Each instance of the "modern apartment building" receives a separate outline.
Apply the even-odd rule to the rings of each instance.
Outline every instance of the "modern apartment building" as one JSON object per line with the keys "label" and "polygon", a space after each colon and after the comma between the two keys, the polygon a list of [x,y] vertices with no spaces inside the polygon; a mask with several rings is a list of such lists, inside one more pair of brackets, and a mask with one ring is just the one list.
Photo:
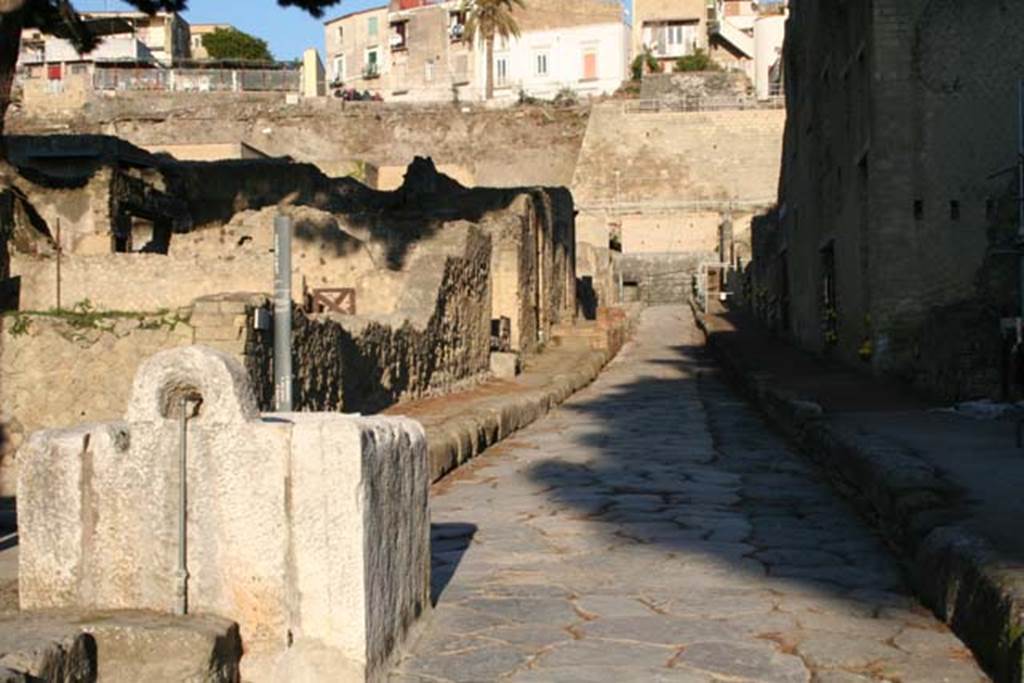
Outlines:
{"label": "modern apartment building", "polygon": [[86,69],[89,64],[100,63],[146,64],[169,67],[190,57],[190,26],[179,14],[163,12],[152,16],[139,12],[90,12],[82,14],[86,20],[108,23],[108,34],[95,50],[85,55],[79,53],[69,41],[35,31],[26,32],[23,38],[19,65],[23,67],[39,67],[46,65],[52,78],[57,78],[57,69]]}
{"label": "modern apartment building", "polygon": [[782,46],[784,41],[787,0],[633,0],[633,55],[649,52],[660,64],[663,70],[671,71],[679,58],[694,54],[698,50],[706,51],[720,67],[744,72],[756,86],[758,96],[762,99],[781,94],[780,75]]}
{"label": "modern apartment building", "polygon": [[327,55],[327,79],[334,84],[375,90],[380,87],[381,79],[388,70],[389,60],[384,59],[389,52],[388,5],[380,6],[343,15],[327,21],[325,25],[325,43]]}
{"label": "modern apartment building", "polygon": [[698,49],[708,50],[708,0],[633,0],[632,46],[634,55],[638,55],[647,50],[666,67],[670,68],[672,63],[679,58],[693,53]]}
{"label": "modern apartment building", "polygon": [[[466,19],[460,0],[394,0],[388,5],[348,14],[328,21],[325,25],[329,78],[335,85],[370,91],[391,101],[474,101],[484,99],[486,76],[485,50],[481,41],[470,41],[464,30]],[[615,0],[527,0],[527,10],[515,12],[521,37],[496,41],[494,60],[495,100],[514,100],[522,94],[549,99],[567,88],[581,96],[613,93],[625,78],[629,56],[629,38],[621,4]]]}

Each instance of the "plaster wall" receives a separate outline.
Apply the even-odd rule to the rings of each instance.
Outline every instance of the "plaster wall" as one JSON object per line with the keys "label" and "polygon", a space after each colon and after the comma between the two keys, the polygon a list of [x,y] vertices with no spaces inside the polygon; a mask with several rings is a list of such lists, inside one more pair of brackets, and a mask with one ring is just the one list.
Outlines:
{"label": "plaster wall", "polygon": [[192,343],[194,330],[176,315],[114,318],[76,325],[73,319],[54,317],[8,315],[0,319],[0,429],[0,496],[15,495],[16,453],[28,436],[35,431],[82,422],[95,422],[115,419],[124,413],[132,380],[139,365],[144,359],[160,351]]}
{"label": "plaster wall", "polygon": [[722,219],[718,212],[695,212],[676,214],[637,214],[620,216],[623,254],[670,252],[705,252],[714,251],[718,244],[718,227]]}

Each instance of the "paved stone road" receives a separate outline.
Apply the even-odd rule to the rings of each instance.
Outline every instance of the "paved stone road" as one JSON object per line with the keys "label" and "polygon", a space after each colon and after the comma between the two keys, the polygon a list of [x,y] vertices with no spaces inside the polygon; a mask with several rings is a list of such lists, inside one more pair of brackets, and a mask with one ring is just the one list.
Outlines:
{"label": "paved stone road", "polygon": [[897,564],[873,534],[747,406],[712,375],[688,312],[676,306],[646,312],[635,341],[592,387],[439,487],[433,500],[435,609],[392,681],[630,682],[635,681],[696,682],[728,681],[852,683],[864,681],[974,682],[987,680],[960,641],[909,597]]}

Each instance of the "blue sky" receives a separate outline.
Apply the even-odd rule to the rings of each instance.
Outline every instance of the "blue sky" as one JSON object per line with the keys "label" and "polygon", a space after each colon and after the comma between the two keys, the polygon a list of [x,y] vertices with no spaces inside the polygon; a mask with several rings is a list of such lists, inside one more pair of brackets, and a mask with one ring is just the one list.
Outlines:
{"label": "blue sky", "polygon": [[[242,30],[267,40],[275,56],[279,59],[290,59],[299,57],[306,48],[313,46],[323,51],[324,32],[321,21],[312,18],[303,11],[293,8],[283,9],[277,5],[276,0],[189,0],[189,10],[184,14],[187,20],[194,23],[230,23]],[[386,0],[344,0],[326,10],[326,18],[385,4]],[[76,0],[74,4],[79,10],[111,10],[126,9],[123,3],[116,0]]]}

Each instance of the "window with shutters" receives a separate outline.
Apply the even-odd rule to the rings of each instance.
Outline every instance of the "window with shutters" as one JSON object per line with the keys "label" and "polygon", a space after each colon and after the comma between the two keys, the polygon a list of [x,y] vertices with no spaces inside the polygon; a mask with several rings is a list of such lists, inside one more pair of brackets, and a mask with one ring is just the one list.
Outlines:
{"label": "window with shutters", "polygon": [[498,87],[502,87],[508,85],[508,59],[505,57],[500,57],[495,60],[495,85]]}
{"label": "window with shutters", "polygon": [[598,77],[598,66],[596,49],[586,49],[583,54],[583,73],[582,80],[596,80]]}
{"label": "window with shutters", "polygon": [[548,61],[549,57],[547,52],[537,52],[535,55],[535,75],[541,77],[546,77],[548,74]]}

